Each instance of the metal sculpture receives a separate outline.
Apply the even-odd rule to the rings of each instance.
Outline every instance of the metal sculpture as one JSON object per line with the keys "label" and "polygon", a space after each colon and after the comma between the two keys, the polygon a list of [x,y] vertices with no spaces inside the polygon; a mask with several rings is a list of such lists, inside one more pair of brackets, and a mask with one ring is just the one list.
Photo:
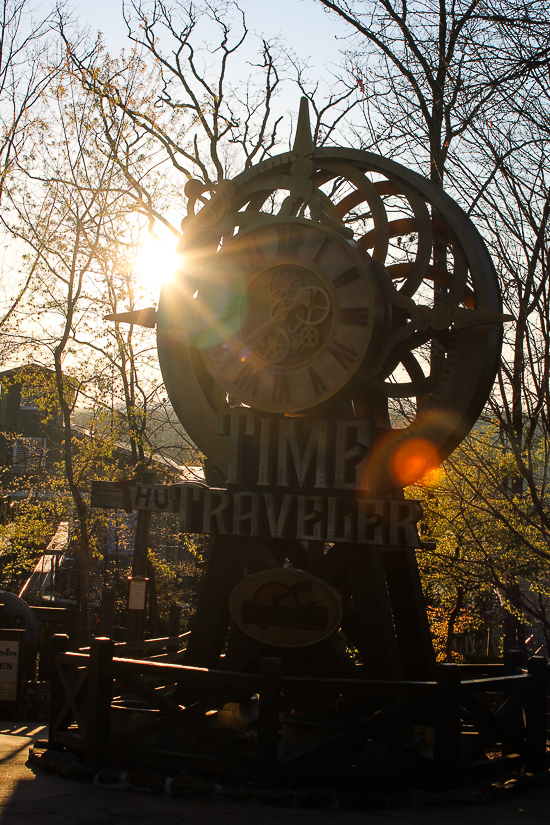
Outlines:
{"label": "metal sculpture", "polygon": [[182,423],[195,442],[222,471],[228,470],[228,445],[215,436],[215,412],[235,402],[265,413],[367,418],[385,430],[372,457],[371,488],[382,494],[416,481],[453,451],[476,421],[488,397],[499,362],[503,320],[498,285],[492,262],[477,230],[457,204],[437,186],[392,161],[359,150],[312,146],[306,100],[302,104],[293,152],[274,157],[209,190],[205,185],[192,180],[185,189],[190,201],[179,248],[183,263],[176,281],[163,287],[157,318],[159,358],[167,391]]}
{"label": "metal sculpture", "polygon": [[[461,208],[437,186],[390,160],[357,150],[312,145],[307,102],[303,99],[293,151],[269,159],[212,188],[193,180],[187,185],[188,211],[179,248],[183,261],[177,277],[162,288],[158,311],[142,311],[133,321],[157,326],[158,352],[165,385],[177,415],[193,441],[228,478],[227,489],[204,489],[187,483],[164,493],[164,504],[179,512],[181,530],[211,532],[216,536],[186,653],[186,664],[243,671],[254,669],[269,649],[285,660],[288,671],[359,677],[346,648],[356,648],[363,662],[363,673],[370,677],[424,679],[433,673],[434,659],[414,549],[421,546],[415,524],[421,514],[417,503],[404,500],[402,491],[449,455],[473,426],[489,395],[499,361],[504,321],[495,271],[481,237]],[[333,591],[342,611],[340,643],[325,618]],[[319,625],[301,659],[289,653],[301,642],[304,624]],[[158,494],[138,488],[132,503],[128,487],[124,506],[142,506]],[[265,583],[249,592],[247,577],[267,570]],[[296,581],[284,567],[287,559],[300,572]],[[285,643],[276,643],[281,627],[289,629]],[[320,579],[329,585],[325,595],[314,583]]]}

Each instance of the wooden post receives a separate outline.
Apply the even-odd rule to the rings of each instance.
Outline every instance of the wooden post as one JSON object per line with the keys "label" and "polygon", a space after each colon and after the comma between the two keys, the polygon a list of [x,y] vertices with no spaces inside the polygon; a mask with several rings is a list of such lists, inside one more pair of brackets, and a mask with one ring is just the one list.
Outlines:
{"label": "wooden post", "polygon": [[[197,667],[214,668],[218,665],[230,620],[228,604],[229,594],[242,574],[242,565],[237,556],[237,548],[248,540],[226,535],[216,535],[202,587],[197,609],[191,623],[191,632],[182,664]],[[181,698],[178,693],[180,689],[179,685],[175,696]]]}
{"label": "wooden post", "polygon": [[100,619],[99,632],[101,637],[106,638],[112,638],[114,621],[115,597],[115,592],[114,588],[103,587],[100,611]]}
{"label": "wooden post", "polygon": [[382,558],[402,665],[404,678],[408,680],[431,680],[435,678],[436,664],[431,636],[415,551],[412,547],[386,551]]}
{"label": "wooden post", "polygon": [[[170,605],[168,626],[168,636],[171,637],[179,636],[181,627],[181,606],[177,603],[173,603]],[[178,646],[174,645],[169,649],[174,652],[177,652]]]}
{"label": "wooden post", "polygon": [[503,656],[505,672],[505,675],[515,675],[525,668],[527,664],[527,656],[526,652],[517,648],[505,650]]}
{"label": "wooden post", "polygon": [[533,772],[546,770],[546,739],[547,735],[546,724],[548,681],[548,659],[543,656],[531,656],[528,661],[527,669],[534,682],[533,690],[524,708],[525,715],[526,765],[527,770]]}
{"label": "wooden post", "polygon": [[[132,572],[132,576],[140,576],[147,577],[147,562],[150,526],[151,522],[151,510],[139,510],[137,516]],[[136,641],[143,640],[145,628],[145,613],[129,613],[127,620],[127,641]],[[157,475],[152,471],[144,471],[142,477],[142,485],[154,485]]]}
{"label": "wooden post", "polygon": [[39,656],[38,667],[38,679],[41,681],[49,681],[51,672],[53,665],[52,659],[51,636],[50,627],[49,623],[44,622],[40,622],[39,627],[39,645],[38,652]]}
{"label": "wooden post", "polygon": [[273,784],[276,779],[277,769],[279,734],[279,701],[281,670],[281,660],[277,658],[264,658],[261,663],[257,739],[257,770],[258,780],[266,784]]}
{"label": "wooden post", "polygon": [[98,764],[101,754],[101,745],[110,739],[111,705],[113,694],[113,678],[110,672],[110,665],[112,661],[114,645],[111,639],[97,638],[92,640],[88,665],[88,678],[86,704],[86,737],[84,754],[85,764],[93,766]]}
{"label": "wooden post", "polygon": [[62,709],[65,703],[65,689],[59,673],[56,658],[56,654],[66,652],[69,648],[69,637],[65,634],[57,634],[53,636],[52,651],[52,657],[50,673],[50,680],[51,684],[50,691],[49,730],[49,735],[48,748],[53,749],[61,749],[62,746],[55,741],[55,724]]}
{"label": "wooden post", "polygon": [[439,699],[437,708],[434,741],[434,765],[436,780],[443,784],[447,783],[459,767],[459,741],[461,726],[460,703],[460,672],[458,666],[454,664],[442,664],[437,667],[437,678],[439,690]]}

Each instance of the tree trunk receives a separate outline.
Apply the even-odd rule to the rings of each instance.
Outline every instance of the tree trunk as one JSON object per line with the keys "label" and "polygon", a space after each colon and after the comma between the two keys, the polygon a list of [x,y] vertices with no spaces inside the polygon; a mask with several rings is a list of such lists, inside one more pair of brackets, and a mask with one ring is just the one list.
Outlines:
{"label": "tree trunk", "polygon": [[457,587],[457,596],[455,604],[449,616],[445,649],[446,658],[447,662],[452,660],[453,646],[452,640],[455,630],[456,621],[463,606],[464,598],[464,589],[461,587]]}
{"label": "tree trunk", "polygon": [[154,565],[150,557],[147,560],[147,575],[149,579],[148,591],[149,603],[149,619],[150,633],[152,638],[156,638],[160,634],[159,621],[158,601],[156,583],[156,573]]}

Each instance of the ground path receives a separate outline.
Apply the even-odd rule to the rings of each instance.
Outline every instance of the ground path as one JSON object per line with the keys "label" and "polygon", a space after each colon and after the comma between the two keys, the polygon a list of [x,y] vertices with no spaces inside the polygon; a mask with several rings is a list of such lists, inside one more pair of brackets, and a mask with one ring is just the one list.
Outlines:
{"label": "ground path", "polygon": [[550,816],[550,786],[526,792],[507,801],[475,806],[438,806],[413,809],[364,812],[337,809],[307,810],[297,807],[272,808],[257,801],[241,802],[214,797],[192,800],[184,800],[95,787],[90,783],[66,779],[27,765],[28,750],[34,739],[46,737],[44,727],[31,724],[0,721],[0,825],[185,825],[253,825],[366,825],[480,825],[514,825],[548,823]]}

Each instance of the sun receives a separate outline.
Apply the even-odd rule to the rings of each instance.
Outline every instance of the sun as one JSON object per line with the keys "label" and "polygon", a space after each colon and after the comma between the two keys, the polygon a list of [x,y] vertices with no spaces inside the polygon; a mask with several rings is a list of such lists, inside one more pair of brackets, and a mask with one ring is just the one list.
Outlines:
{"label": "sun", "polygon": [[163,241],[153,236],[148,236],[140,242],[136,255],[134,265],[135,271],[142,285],[152,291],[157,292],[163,283],[173,278],[177,270],[181,265],[181,257],[176,251],[176,245],[173,239]]}

